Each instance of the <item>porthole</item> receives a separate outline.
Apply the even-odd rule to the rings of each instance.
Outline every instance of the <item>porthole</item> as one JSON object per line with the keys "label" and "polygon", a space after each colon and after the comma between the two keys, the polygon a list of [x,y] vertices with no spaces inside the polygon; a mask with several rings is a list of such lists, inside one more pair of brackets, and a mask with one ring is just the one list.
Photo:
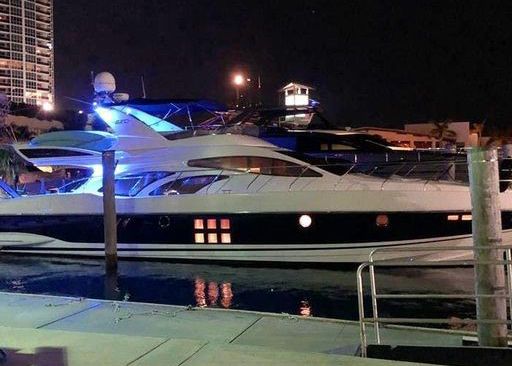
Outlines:
{"label": "porthole", "polygon": [[171,224],[171,220],[169,216],[160,216],[158,222],[158,224],[161,229],[165,229],[169,228]]}
{"label": "porthole", "polygon": [[376,218],[376,223],[377,227],[382,228],[387,228],[389,225],[389,219],[388,215],[384,214],[378,214]]}

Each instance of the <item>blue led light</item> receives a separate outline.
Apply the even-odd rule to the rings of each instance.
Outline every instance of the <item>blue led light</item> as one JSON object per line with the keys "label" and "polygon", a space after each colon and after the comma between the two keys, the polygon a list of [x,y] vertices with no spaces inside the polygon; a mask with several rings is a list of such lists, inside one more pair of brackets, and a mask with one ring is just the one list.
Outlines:
{"label": "blue led light", "polygon": [[126,107],[120,110],[124,113],[128,114],[136,118],[157,132],[163,133],[176,132],[183,131],[183,129],[163,119],[159,118],[135,108]]}
{"label": "blue led light", "polygon": [[103,174],[103,168],[102,164],[96,164],[92,166],[91,167],[93,171],[92,177],[101,177]]}
{"label": "blue led light", "polygon": [[115,114],[109,109],[101,107],[96,107],[98,108],[95,108],[96,113],[108,124],[111,124],[115,119]]}

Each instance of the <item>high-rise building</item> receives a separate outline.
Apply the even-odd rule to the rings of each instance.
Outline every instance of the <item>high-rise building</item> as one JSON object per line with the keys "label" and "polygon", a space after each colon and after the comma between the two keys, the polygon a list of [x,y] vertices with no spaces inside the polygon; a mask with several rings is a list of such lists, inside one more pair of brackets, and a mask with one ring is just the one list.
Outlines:
{"label": "high-rise building", "polygon": [[53,42],[53,0],[0,0],[0,93],[4,93],[13,102],[40,105],[47,109],[53,108],[54,100],[54,65]]}

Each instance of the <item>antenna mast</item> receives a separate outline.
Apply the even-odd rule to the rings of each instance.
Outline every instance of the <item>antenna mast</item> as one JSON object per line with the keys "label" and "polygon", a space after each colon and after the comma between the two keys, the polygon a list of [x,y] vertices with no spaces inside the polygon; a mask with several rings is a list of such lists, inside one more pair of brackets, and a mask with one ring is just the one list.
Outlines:
{"label": "antenna mast", "polygon": [[141,80],[142,94],[142,98],[145,99],[146,99],[146,91],[145,86],[144,77],[145,76],[141,75]]}

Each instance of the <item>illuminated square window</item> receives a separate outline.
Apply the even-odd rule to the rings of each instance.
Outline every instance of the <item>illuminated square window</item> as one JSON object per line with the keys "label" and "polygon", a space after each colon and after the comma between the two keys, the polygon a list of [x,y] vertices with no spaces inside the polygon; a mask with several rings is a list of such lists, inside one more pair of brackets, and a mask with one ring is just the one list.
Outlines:
{"label": "illuminated square window", "polygon": [[221,219],[220,221],[220,225],[221,229],[225,230],[229,230],[230,228],[230,219]]}
{"label": "illuminated square window", "polygon": [[204,220],[202,219],[195,219],[194,222],[194,229],[199,230],[203,230],[204,228]]}
{"label": "illuminated square window", "polygon": [[205,243],[205,238],[204,233],[195,233],[195,243]]}
{"label": "illuminated square window", "polygon": [[231,243],[231,234],[229,233],[222,233],[221,236],[221,243]]}
{"label": "illuminated square window", "polygon": [[215,229],[217,228],[216,219],[208,219],[207,222],[207,228],[210,230]]}
{"label": "illuminated square window", "polygon": [[217,234],[215,233],[209,233],[208,236],[208,243],[218,243],[217,236]]}

